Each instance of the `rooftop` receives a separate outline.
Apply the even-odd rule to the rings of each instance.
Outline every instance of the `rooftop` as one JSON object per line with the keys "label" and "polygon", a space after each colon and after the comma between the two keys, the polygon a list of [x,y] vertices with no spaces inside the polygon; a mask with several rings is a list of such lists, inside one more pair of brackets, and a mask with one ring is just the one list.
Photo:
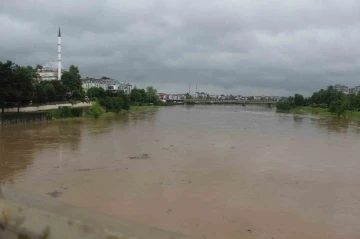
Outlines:
{"label": "rooftop", "polygon": [[[58,69],[58,63],[55,61],[51,62],[50,62],[46,64],[42,67],[41,71],[57,71]],[[63,71],[65,70],[63,66],[61,64],[61,70]]]}

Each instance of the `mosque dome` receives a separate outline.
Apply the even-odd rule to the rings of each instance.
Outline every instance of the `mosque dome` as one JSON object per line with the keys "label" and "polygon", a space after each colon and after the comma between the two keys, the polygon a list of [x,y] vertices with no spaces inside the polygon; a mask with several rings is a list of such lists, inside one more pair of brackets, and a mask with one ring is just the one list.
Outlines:
{"label": "mosque dome", "polygon": [[[51,62],[50,62],[44,65],[43,66],[42,71],[57,71],[58,69],[58,63],[55,61]],[[61,64],[61,70],[64,71],[65,69]]]}

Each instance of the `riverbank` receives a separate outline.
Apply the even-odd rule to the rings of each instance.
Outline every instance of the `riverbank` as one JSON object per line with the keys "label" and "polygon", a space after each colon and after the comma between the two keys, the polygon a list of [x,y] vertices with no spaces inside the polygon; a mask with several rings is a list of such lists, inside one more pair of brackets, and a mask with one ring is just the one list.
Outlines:
{"label": "riverbank", "polygon": [[[128,110],[123,110],[118,113],[112,112],[106,112],[99,117],[100,118],[112,116],[117,115],[127,114],[128,113],[140,111],[144,111],[152,109],[159,107],[160,106],[151,105],[149,106],[133,106]],[[83,117],[89,118],[93,118],[92,116],[88,115],[87,115]]]}
{"label": "riverbank", "polygon": [[[145,106],[131,106],[129,110],[122,110],[118,113],[114,112],[105,112],[99,116],[99,118],[108,117],[116,115],[120,115],[138,111],[144,111],[156,108],[159,106],[151,105],[147,105]],[[60,117],[59,114],[58,110],[48,110],[50,111],[46,111],[52,116],[53,116],[53,120],[73,120],[87,118],[94,118],[94,117],[88,114],[81,115],[77,116],[64,117]]]}
{"label": "riverbank", "polygon": [[[330,112],[329,112],[328,108],[311,107],[307,106],[308,107],[297,107],[290,110],[291,113],[296,114],[308,114],[317,115],[323,117],[338,117]],[[343,118],[354,121],[360,121],[360,112],[358,111],[346,111],[344,115],[345,116],[340,117]]]}
{"label": "riverbank", "polygon": [[[3,115],[0,114],[0,124],[5,125],[26,123],[42,121],[60,121],[58,120],[66,121],[86,119],[94,118],[95,117],[89,114],[89,107],[82,107],[74,108],[67,106],[56,109],[51,109],[31,112],[21,113],[23,112],[17,113],[7,113]],[[128,113],[142,111],[150,110],[161,106],[153,105],[144,105],[142,106],[131,106],[129,110],[122,110],[118,113],[110,111],[102,113],[98,118],[111,117],[111,116],[127,114]]]}

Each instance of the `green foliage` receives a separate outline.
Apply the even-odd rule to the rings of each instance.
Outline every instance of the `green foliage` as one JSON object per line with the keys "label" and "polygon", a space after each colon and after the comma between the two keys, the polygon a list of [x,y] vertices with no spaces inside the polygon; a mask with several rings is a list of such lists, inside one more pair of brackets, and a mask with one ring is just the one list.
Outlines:
{"label": "green foliage", "polygon": [[36,97],[36,101],[39,103],[46,103],[47,101],[47,93],[45,88],[43,84],[38,84],[37,86],[36,84],[36,89],[35,93]]}
{"label": "green foliage", "polygon": [[43,68],[43,66],[42,65],[36,64],[35,71],[36,71]]}
{"label": "green foliage", "polygon": [[339,117],[344,116],[347,109],[348,111],[349,107],[349,102],[346,100],[335,100],[330,103],[329,112],[336,114]]}
{"label": "green foliage", "polygon": [[52,117],[56,119],[57,119],[61,118],[60,113],[61,112],[57,109],[51,109],[53,110],[48,110],[47,113]]}
{"label": "green foliage", "polygon": [[145,90],[143,89],[139,89],[139,92],[141,96],[141,98],[139,102],[143,102],[141,103],[147,102],[148,98]]}
{"label": "green foliage", "polygon": [[101,116],[105,111],[104,110],[101,106],[99,102],[100,101],[96,101],[90,108],[89,112],[87,113],[92,117],[97,118]]}
{"label": "green foliage", "polygon": [[54,81],[50,81],[53,86],[55,90],[55,96],[56,94],[55,99],[57,101],[63,101],[65,98],[66,91],[66,87],[60,82],[62,81],[55,80]]}
{"label": "green foliage", "polygon": [[156,103],[158,100],[157,90],[152,87],[153,86],[148,86],[146,89],[146,93],[148,102],[151,103]]}
{"label": "green foliage", "polygon": [[290,102],[286,101],[279,101],[281,102],[277,102],[276,106],[277,110],[282,111],[288,111],[292,109],[292,106]]}
{"label": "green foliage", "polygon": [[73,117],[79,117],[83,116],[83,114],[84,108],[76,108],[72,107],[71,109],[71,113]]}
{"label": "green foliage", "polygon": [[20,104],[28,104],[33,96],[33,84],[36,78],[36,73],[34,69],[30,66],[24,67],[16,65],[10,61],[3,63],[0,60],[0,103],[2,108],[2,112],[4,112],[5,102]]}
{"label": "green foliage", "polygon": [[[276,107],[281,110],[285,110],[292,109],[292,112],[298,112],[302,111],[310,113],[314,113],[314,110],[310,110],[309,108],[301,108],[303,106],[310,106],[317,111],[321,110],[322,114],[325,115],[326,113],[330,114],[334,114],[339,117],[349,115],[349,111],[355,112],[360,110],[360,94],[346,94],[342,92],[335,90],[331,85],[325,89],[321,89],[320,91],[316,92],[309,98],[305,98],[301,95],[296,93],[294,97],[288,97],[286,102],[279,102]],[[295,110],[300,107],[301,109]]]}
{"label": "green foliage", "polygon": [[69,71],[65,71],[62,76],[61,79],[62,84],[65,86],[66,90],[66,94],[69,99],[81,99],[83,96],[82,84],[81,77],[79,73],[78,67],[72,65],[69,67]]}
{"label": "green foliage", "polygon": [[130,100],[128,95],[124,94],[124,92],[119,92],[118,97],[120,97],[121,98],[123,102],[122,107],[125,110],[129,110],[130,108]]}
{"label": "green foliage", "polygon": [[[45,104],[49,102],[55,102],[68,101],[73,104],[77,101],[85,99],[85,93],[82,89],[82,85],[80,73],[78,67],[71,65],[68,70],[64,72],[60,81],[40,81],[37,71],[43,68],[39,64],[34,68],[30,66],[24,67],[17,66],[13,62],[9,61],[2,63],[0,60],[0,103],[4,112],[5,104],[13,106],[17,104],[27,105],[31,102],[34,104]],[[147,90],[134,88],[129,95],[125,95],[123,91],[117,92],[108,92],[101,88],[92,88],[87,91],[87,96],[92,99],[98,99],[99,101],[94,107],[92,115],[98,115],[97,104],[101,107],[100,111],[104,111],[103,107],[108,111],[118,113],[122,110],[129,110],[132,104],[140,106],[159,103],[158,99],[157,90],[150,86],[145,89]],[[51,111],[52,116],[57,118],[78,116],[82,114],[82,111],[69,107],[71,108],[61,108]]]}
{"label": "green foliage", "polygon": [[44,86],[47,96],[47,100],[50,102],[54,102],[56,99],[56,93],[55,88],[51,82],[43,82],[45,83]]}
{"label": "green foliage", "polygon": [[149,86],[146,88],[146,92],[144,89],[139,89],[135,88],[131,91],[130,95],[130,99],[133,104],[140,104],[138,105],[145,103],[154,103],[158,102],[158,99],[157,90],[152,87],[153,86]]}
{"label": "green foliage", "polygon": [[131,103],[132,102],[142,102],[142,95],[138,89],[137,88],[133,88],[130,94]]}
{"label": "green foliage", "polygon": [[124,103],[122,98],[118,97],[116,97],[114,98],[113,107],[114,107],[113,110],[115,113],[119,113],[122,109],[123,107],[123,103]]}
{"label": "green foliage", "polygon": [[304,95],[299,94],[295,94],[294,99],[294,105],[297,106],[304,106],[305,104],[305,100],[303,96]]}
{"label": "green foliage", "polygon": [[324,103],[320,104],[311,104],[310,106],[314,108],[320,108],[327,109],[328,107],[328,105]]}
{"label": "green foliage", "polygon": [[340,100],[344,100],[345,97],[346,99],[346,95],[342,92],[336,90],[331,86],[329,86],[326,90],[322,89],[320,91],[313,93],[309,100],[310,104],[317,104],[317,105],[321,104],[325,104],[329,107],[332,101]]}
{"label": "green foliage", "polygon": [[58,109],[50,110],[47,111],[49,115],[56,119],[63,118],[77,117],[81,117],[83,114],[83,108],[75,108],[67,106],[60,106],[62,107],[58,107]]}
{"label": "green foliage", "polygon": [[73,117],[72,111],[72,107],[66,106],[61,106],[59,107],[58,108],[59,114],[61,118],[64,118]]}
{"label": "green foliage", "polygon": [[87,95],[90,99],[95,98],[99,99],[101,98],[105,98],[107,94],[105,90],[103,88],[93,87],[87,90]]}

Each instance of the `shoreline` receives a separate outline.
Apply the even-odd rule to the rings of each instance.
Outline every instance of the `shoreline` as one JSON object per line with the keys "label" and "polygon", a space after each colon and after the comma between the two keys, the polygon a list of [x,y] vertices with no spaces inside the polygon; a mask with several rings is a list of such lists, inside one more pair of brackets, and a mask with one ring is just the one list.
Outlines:
{"label": "shoreline", "polygon": [[345,115],[341,117],[338,117],[327,110],[329,109],[327,108],[311,107],[307,106],[303,106],[301,107],[297,107],[290,110],[289,112],[293,114],[308,114],[315,115],[323,117],[332,118],[344,119],[352,121],[360,121],[360,112],[358,111],[346,111]]}
{"label": "shoreline", "polygon": [[[5,114],[7,118],[10,114],[12,117],[12,119],[5,119],[3,115],[0,115],[0,125],[15,125],[31,123],[45,122],[60,121],[79,120],[90,119],[95,119],[94,117],[88,114],[88,112],[82,112],[80,116],[61,117],[58,109],[48,109],[50,110],[35,111],[31,112],[9,113]],[[122,110],[118,113],[110,111],[109,112],[105,112],[97,118],[104,118],[113,116],[118,115],[122,115],[130,113],[135,112],[145,111],[157,108],[163,106],[171,106],[169,105],[148,105],[138,106],[134,105],[136,106],[131,106],[129,110]],[[34,115],[42,115],[42,119],[36,119],[39,117],[34,117]],[[25,120],[22,118],[26,117],[30,119]]]}
{"label": "shoreline", "polygon": [[[118,113],[109,111],[110,112],[105,112],[97,118],[102,118],[109,117],[117,115],[122,115],[134,112],[140,111],[144,111],[156,108],[159,106],[151,105],[153,106],[131,106],[129,110],[122,110]],[[57,121],[66,120],[64,121],[71,120],[90,119],[97,119],[87,114],[86,115],[77,117],[56,118],[54,118],[50,121]]]}

